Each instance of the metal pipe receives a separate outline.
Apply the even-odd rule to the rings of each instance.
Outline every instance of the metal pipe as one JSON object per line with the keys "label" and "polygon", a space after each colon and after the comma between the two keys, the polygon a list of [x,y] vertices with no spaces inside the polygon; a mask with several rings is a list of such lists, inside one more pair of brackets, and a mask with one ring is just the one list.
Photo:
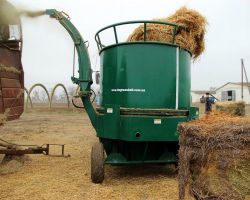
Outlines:
{"label": "metal pipe", "polygon": [[115,26],[113,27],[115,36],[116,44],[118,43],[117,32],[116,31],[116,27]]}
{"label": "metal pipe", "polygon": [[174,31],[172,43],[174,44],[175,38],[177,27],[178,26],[175,26]]}
{"label": "metal pipe", "polygon": [[64,145],[62,145],[62,154],[64,157]]}
{"label": "metal pipe", "polygon": [[179,47],[177,47],[176,50],[176,110],[178,109],[178,105],[179,91]]}
{"label": "metal pipe", "polygon": [[147,24],[145,22],[144,24],[144,42],[146,42],[146,28]]}
{"label": "metal pipe", "polygon": [[246,69],[245,68],[243,59],[242,58],[243,71],[244,69],[245,76],[247,83],[247,87],[250,95],[250,88],[247,76]]}

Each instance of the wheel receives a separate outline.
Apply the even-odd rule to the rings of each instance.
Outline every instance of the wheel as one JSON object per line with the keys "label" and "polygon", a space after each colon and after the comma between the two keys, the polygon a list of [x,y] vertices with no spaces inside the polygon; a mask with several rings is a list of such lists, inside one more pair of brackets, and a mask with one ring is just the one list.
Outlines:
{"label": "wheel", "polygon": [[102,183],[104,179],[104,151],[103,144],[101,143],[96,143],[92,146],[91,157],[91,179],[93,183]]}

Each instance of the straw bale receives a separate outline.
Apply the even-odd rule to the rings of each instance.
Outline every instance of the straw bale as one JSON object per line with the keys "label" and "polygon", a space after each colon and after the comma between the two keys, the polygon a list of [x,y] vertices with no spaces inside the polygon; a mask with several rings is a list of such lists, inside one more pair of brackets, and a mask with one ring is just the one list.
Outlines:
{"label": "straw bale", "polygon": [[[206,18],[196,11],[183,6],[172,15],[166,18],[154,19],[152,20],[156,21],[160,21],[174,23],[185,27],[189,29],[189,32],[186,31],[180,28],[177,29],[175,40],[175,44],[179,45],[183,49],[188,49],[192,52],[194,61],[198,56],[200,56],[205,49],[204,36],[205,38],[206,28],[208,24]],[[173,26],[162,25],[158,24],[147,24],[147,41],[157,41],[161,42],[172,43],[174,28]],[[140,25],[139,27],[135,29],[133,33],[128,37],[127,42],[132,41],[143,41],[144,37],[144,25]]]}
{"label": "straw bale", "polygon": [[235,117],[232,115],[218,111],[210,114],[198,120],[185,123],[179,124],[178,129],[180,136],[179,140],[180,147],[178,155],[179,157],[179,171],[178,175],[179,187],[179,198],[183,200],[188,189],[190,194],[198,199],[209,199],[234,200],[245,199],[246,196],[250,195],[250,171],[249,167],[250,163],[250,119],[239,117]]}
{"label": "straw bale", "polygon": [[10,72],[18,74],[21,74],[21,72],[14,67],[6,67],[4,64],[0,63],[0,73],[1,71],[6,72]]}
{"label": "straw bale", "polygon": [[241,116],[245,116],[245,102],[243,101],[236,101],[238,102],[232,101],[228,101],[224,102],[217,102],[216,105],[216,110],[222,111],[228,113],[235,115]]}

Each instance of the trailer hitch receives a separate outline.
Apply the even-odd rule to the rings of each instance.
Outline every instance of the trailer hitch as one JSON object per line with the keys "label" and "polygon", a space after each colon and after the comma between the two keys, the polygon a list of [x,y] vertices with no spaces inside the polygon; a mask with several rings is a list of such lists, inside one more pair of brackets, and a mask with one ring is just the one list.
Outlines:
{"label": "trailer hitch", "polygon": [[[70,157],[70,155],[65,156],[64,154],[65,144],[44,144],[45,145],[34,147],[30,147],[26,149],[20,150],[22,149],[17,149],[14,147],[9,146],[7,149],[0,149],[0,154],[11,155],[16,155],[33,154],[42,154],[50,156],[59,157]],[[50,152],[50,146],[52,145],[57,145],[62,147],[62,150],[60,155],[51,155]],[[46,145],[46,147],[42,147],[45,146]]]}

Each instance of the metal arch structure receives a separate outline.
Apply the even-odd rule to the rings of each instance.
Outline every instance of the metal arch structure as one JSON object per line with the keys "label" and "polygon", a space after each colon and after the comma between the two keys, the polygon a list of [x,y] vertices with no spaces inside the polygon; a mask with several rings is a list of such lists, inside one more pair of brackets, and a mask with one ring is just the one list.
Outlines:
{"label": "metal arch structure", "polygon": [[28,99],[29,97],[30,99],[30,95],[33,89],[38,86],[42,87],[45,91],[48,97],[48,98],[50,102],[50,97],[48,92],[46,88],[43,84],[38,83],[38,84],[33,85],[30,89],[27,96],[25,103],[25,111],[27,109]]}
{"label": "metal arch structure", "polygon": [[50,110],[52,106],[52,101],[54,93],[57,87],[61,86],[64,90],[66,94],[68,103],[68,108],[70,108],[70,103],[68,94],[67,90],[63,84],[59,83],[60,84],[55,85],[52,91],[49,102],[50,104]]}
{"label": "metal arch structure", "polygon": [[[29,95],[30,105],[31,103],[31,108],[33,108],[33,104],[31,99]],[[28,91],[24,86],[24,89],[27,95],[28,95]],[[27,98],[28,100],[28,97]],[[28,101],[27,102],[28,104]]]}
{"label": "metal arch structure", "polygon": [[75,91],[73,99],[74,98],[75,98],[76,95],[77,97],[77,91],[79,90],[80,86],[81,85],[78,85]]}

